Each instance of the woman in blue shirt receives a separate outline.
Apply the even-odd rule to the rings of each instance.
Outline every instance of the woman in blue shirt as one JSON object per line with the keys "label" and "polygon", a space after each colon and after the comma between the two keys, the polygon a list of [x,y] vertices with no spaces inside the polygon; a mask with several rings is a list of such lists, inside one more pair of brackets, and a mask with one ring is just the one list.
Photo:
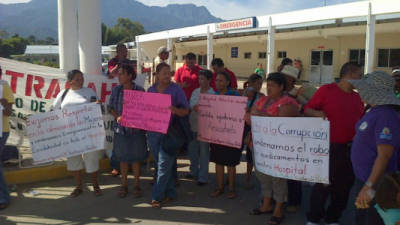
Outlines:
{"label": "woman in blue shirt", "polygon": [[[224,166],[228,167],[229,193],[228,198],[232,199],[236,197],[236,193],[234,189],[234,184],[236,172],[236,167],[240,162],[240,158],[242,153],[241,149],[215,144],[211,144],[210,161],[215,163],[218,187],[211,195],[211,197],[216,197],[220,195],[224,192]],[[226,72],[221,72],[217,74],[216,81],[216,94],[220,95],[241,96],[237,91],[230,88],[230,77]]]}

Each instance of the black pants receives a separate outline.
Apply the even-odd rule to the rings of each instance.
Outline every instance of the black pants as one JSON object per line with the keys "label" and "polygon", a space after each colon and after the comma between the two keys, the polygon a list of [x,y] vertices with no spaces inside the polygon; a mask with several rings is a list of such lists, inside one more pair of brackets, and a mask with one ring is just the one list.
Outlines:
{"label": "black pants", "polygon": [[302,182],[300,181],[292,180],[288,180],[288,205],[293,206],[297,206],[301,205],[302,199]]}
{"label": "black pants", "polygon": [[[307,214],[307,218],[309,222],[319,223],[321,219],[325,219],[325,223],[333,223],[338,222],[342,214],[346,207],[349,197],[350,191],[354,182],[354,176],[350,156],[350,152],[351,146],[347,144],[338,144],[330,143],[330,159],[329,172],[330,184],[328,185],[318,183],[313,186],[310,202],[310,210]],[[330,203],[327,209],[325,209],[325,204],[328,198],[330,196]]]}
{"label": "black pants", "polygon": [[[356,209],[355,218],[355,224],[358,225],[385,225],[383,221],[374,206],[376,202],[372,201],[370,204],[370,208],[366,209]],[[356,179],[355,184],[355,189],[357,194],[360,192],[364,185],[364,184],[365,183],[360,180]]]}

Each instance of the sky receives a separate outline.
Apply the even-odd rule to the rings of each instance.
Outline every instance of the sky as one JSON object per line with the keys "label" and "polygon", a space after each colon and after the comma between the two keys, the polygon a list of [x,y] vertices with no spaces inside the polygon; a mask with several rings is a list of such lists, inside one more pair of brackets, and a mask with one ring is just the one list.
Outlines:
{"label": "sky", "polygon": [[[353,2],[361,0],[136,0],[150,6],[163,6],[175,3],[179,4],[190,3],[200,6],[204,6],[215,16],[227,20],[229,19],[240,18],[270,14],[302,9],[318,7],[324,6],[324,4],[329,5]],[[8,4],[13,3],[27,2],[31,0],[0,0],[0,3]]]}

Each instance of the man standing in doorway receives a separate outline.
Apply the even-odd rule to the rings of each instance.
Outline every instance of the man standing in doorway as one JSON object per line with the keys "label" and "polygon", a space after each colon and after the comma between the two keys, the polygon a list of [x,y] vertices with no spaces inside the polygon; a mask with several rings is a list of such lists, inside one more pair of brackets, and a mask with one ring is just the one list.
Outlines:
{"label": "man standing in doorway", "polygon": [[[347,80],[356,80],[361,78],[362,72],[360,65],[352,62],[348,62],[341,67],[340,74],[340,79],[339,83],[333,83],[325,85],[319,88],[304,108],[304,112],[305,116],[327,118],[330,123],[330,143],[329,174],[330,184],[328,185],[318,183],[313,186],[310,202],[310,210],[307,214],[308,225],[315,225],[319,224],[320,220],[324,219],[325,223],[329,225],[338,225],[340,217],[345,209],[348,201],[350,190],[354,182],[354,175],[350,157],[351,143],[355,135],[355,124],[360,120],[364,113],[364,105],[358,93],[355,93],[353,85]],[[330,195],[330,202],[326,210],[325,208],[326,201]]]}
{"label": "man standing in doorway", "polygon": [[254,72],[255,73],[262,77],[263,81],[265,78],[265,69],[264,71],[262,63],[257,63],[257,67]]}
{"label": "man standing in doorway", "polygon": [[155,73],[155,69],[157,66],[159,64],[163,62],[168,63],[169,53],[170,52],[165,46],[161,46],[157,51],[157,57],[154,59],[152,72],[151,75],[152,75],[149,81],[151,82],[151,84],[155,83],[156,81]]}
{"label": "man standing in doorway", "polygon": [[211,63],[213,71],[214,71],[212,80],[210,84],[213,89],[216,90],[216,88],[215,83],[217,74],[221,72],[225,72],[230,76],[231,82],[230,87],[233,89],[237,89],[238,85],[237,84],[237,79],[234,73],[224,66],[224,63],[221,58],[214,58]]}
{"label": "man standing in doorway", "polygon": [[397,98],[400,98],[400,66],[396,67],[395,66],[392,70],[392,75],[395,80],[395,84],[394,91],[396,95]]}
{"label": "man standing in doorway", "polygon": [[185,55],[185,62],[183,66],[178,69],[175,74],[174,77],[175,82],[183,89],[188,100],[190,100],[192,93],[195,89],[199,87],[198,75],[202,68],[196,64],[196,55],[191,52]]}

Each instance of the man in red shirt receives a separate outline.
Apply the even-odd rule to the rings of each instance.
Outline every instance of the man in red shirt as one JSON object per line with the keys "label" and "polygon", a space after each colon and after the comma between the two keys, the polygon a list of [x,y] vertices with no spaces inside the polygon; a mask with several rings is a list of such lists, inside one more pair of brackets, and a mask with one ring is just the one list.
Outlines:
{"label": "man in red shirt", "polygon": [[129,64],[131,61],[127,59],[127,55],[128,53],[127,49],[125,45],[120,43],[121,44],[117,44],[116,49],[117,55],[108,62],[108,77],[111,78],[118,76],[118,64],[121,63],[125,63]]}
{"label": "man in red shirt", "polygon": [[198,75],[200,71],[202,68],[197,65],[196,62],[196,56],[195,54],[190,52],[191,53],[186,54],[185,58],[185,62],[183,66],[178,69],[175,74],[174,77],[175,82],[183,89],[188,100],[190,100],[192,93],[195,89],[199,87]]}
{"label": "man in red shirt", "polygon": [[230,76],[231,80],[231,86],[229,86],[233,89],[237,89],[238,85],[237,84],[237,79],[234,73],[228,69],[224,66],[224,62],[219,58],[214,58],[211,63],[213,71],[214,71],[212,80],[210,84],[211,87],[215,90],[216,90],[215,82],[217,74],[218,73],[225,71]]}
{"label": "man in red shirt", "polygon": [[[355,123],[360,120],[364,113],[364,105],[358,93],[352,90],[354,88],[348,80],[353,80],[360,79],[362,74],[361,67],[356,63],[350,62],[343,65],[340,72],[340,79],[339,83],[333,83],[321,86],[306,105],[304,108],[304,115],[310,117],[318,117],[327,118],[330,123],[330,159],[329,172],[330,184],[326,185],[318,183],[313,186],[310,202],[310,211],[307,213],[308,225],[318,224],[323,218],[326,224],[338,224],[342,213],[345,209],[348,201],[350,190],[354,181],[354,176],[350,156],[351,143],[355,134]],[[325,204],[330,194],[330,203],[326,211]]]}

